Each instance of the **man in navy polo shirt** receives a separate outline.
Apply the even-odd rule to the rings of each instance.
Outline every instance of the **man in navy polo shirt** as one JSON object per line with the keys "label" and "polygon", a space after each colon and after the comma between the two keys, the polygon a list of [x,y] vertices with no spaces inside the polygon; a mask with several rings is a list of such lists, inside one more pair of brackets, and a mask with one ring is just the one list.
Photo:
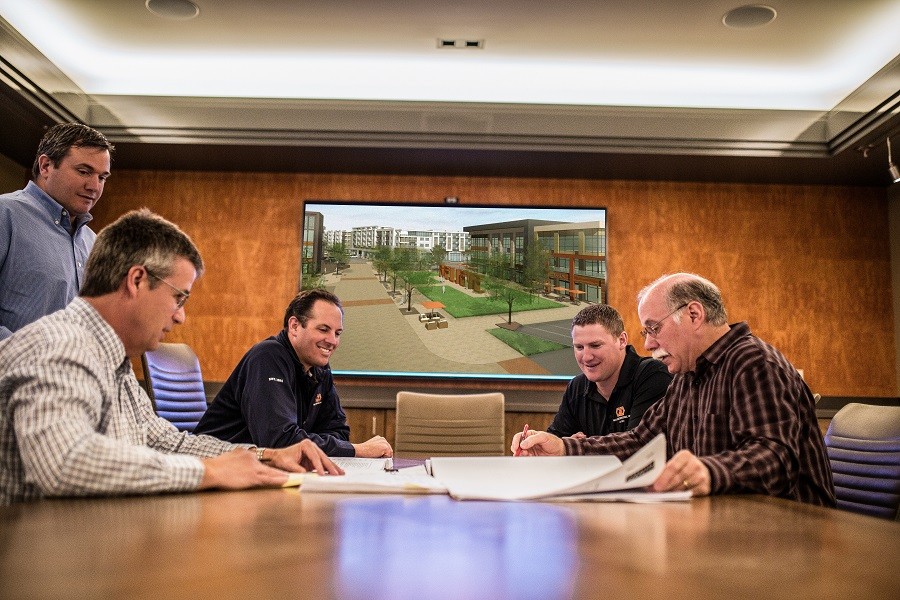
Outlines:
{"label": "man in navy polo shirt", "polygon": [[378,458],[392,456],[392,448],[385,438],[378,435],[358,445],[349,441],[349,427],[342,409],[329,366],[330,357],[338,347],[343,329],[343,313],[341,303],[335,295],[323,289],[314,289],[299,293],[290,303],[285,313],[283,330],[252,347],[240,361],[196,427],[195,433],[205,433],[233,443],[248,443],[261,447],[282,448],[310,438],[329,456]]}

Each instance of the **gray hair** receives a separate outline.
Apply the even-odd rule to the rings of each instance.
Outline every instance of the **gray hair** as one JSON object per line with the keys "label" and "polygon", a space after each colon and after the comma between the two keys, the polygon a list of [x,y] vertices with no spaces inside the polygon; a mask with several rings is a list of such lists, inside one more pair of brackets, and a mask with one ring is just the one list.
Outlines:
{"label": "gray hair", "polygon": [[639,305],[650,291],[667,282],[669,286],[665,294],[666,303],[670,311],[674,311],[679,307],[696,300],[703,306],[706,313],[706,322],[714,326],[718,326],[727,324],[728,319],[721,293],[718,287],[708,280],[698,275],[691,273],[676,273],[662,276],[642,289],[637,296]]}
{"label": "gray hair", "polygon": [[[161,279],[171,275],[176,258],[184,258],[192,263],[199,278],[204,268],[200,253],[188,235],[183,232],[174,224],[145,208],[138,210],[130,211],[103,229],[98,235],[88,259],[85,271],[85,279],[79,294],[85,297],[96,297],[114,292],[118,289],[132,267],[139,264]],[[156,287],[160,282],[151,279],[151,289]]]}

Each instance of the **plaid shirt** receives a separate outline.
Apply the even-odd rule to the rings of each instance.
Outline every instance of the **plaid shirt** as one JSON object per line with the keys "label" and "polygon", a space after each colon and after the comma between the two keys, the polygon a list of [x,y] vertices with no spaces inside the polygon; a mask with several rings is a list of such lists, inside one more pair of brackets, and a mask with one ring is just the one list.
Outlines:
{"label": "plaid shirt", "polygon": [[614,454],[621,459],[628,457],[659,433],[666,433],[669,458],[683,448],[700,458],[710,471],[712,493],[760,493],[826,506],[835,506],[832,474],[817,421],[812,394],[795,369],[776,349],[752,335],[747,323],[738,323],[697,358],[696,371],[676,375],[665,396],[646,412],[641,423],[633,431],[582,440],[563,438],[567,454]]}
{"label": "plaid shirt", "polygon": [[0,505],[47,496],[78,496],[147,493],[196,490],[205,471],[199,457],[212,457],[235,447],[211,437],[186,434],[155,414],[149,398],[137,382],[120,338],[93,307],[78,297],[67,308],[39,320],[0,344]]}

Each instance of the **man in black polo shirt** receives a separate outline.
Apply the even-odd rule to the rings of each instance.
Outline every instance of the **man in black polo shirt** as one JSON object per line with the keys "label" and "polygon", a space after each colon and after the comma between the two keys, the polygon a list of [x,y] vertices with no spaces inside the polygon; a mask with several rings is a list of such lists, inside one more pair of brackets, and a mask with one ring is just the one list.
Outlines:
{"label": "man in black polo shirt", "polygon": [[587,306],[572,319],[572,335],[575,358],[582,372],[569,383],[558,412],[547,431],[561,437],[568,436],[579,437],[605,435],[609,433],[629,430],[639,423],[645,411],[664,395],[672,378],[664,364],[652,358],[639,356],[632,345],[628,344],[623,321],[619,313],[611,306],[600,304]]}
{"label": "man in black polo shirt", "polygon": [[310,438],[329,456],[378,458],[393,456],[392,448],[384,437],[376,436],[364,442],[355,444],[349,441],[350,430],[335,387],[329,365],[331,355],[337,349],[343,329],[343,311],[339,298],[323,289],[302,291],[291,301],[285,313],[282,331],[256,344],[243,357],[213,401],[195,429],[195,433],[204,433],[232,443],[246,443],[268,448],[282,448]]}

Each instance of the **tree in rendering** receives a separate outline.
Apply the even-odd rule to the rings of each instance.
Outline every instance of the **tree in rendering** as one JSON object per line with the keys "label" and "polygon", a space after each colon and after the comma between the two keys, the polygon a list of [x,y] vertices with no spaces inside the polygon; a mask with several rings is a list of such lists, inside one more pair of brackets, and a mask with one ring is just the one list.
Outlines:
{"label": "tree in rendering", "polygon": [[539,240],[536,235],[528,245],[525,254],[523,264],[521,281],[524,287],[535,294],[540,294],[545,288],[546,283],[549,282],[551,253]]}
{"label": "tree in rendering", "polygon": [[514,304],[531,304],[534,297],[524,286],[507,278],[512,273],[509,256],[502,251],[497,250],[491,253],[487,261],[485,274],[482,285],[491,299],[506,302],[508,309],[508,323],[512,325],[512,317]]}
{"label": "tree in rendering", "polygon": [[431,265],[439,267],[443,263],[447,256],[447,251],[442,245],[438,245],[433,247],[430,253],[431,255]]}
{"label": "tree in rendering", "polygon": [[382,281],[386,282],[391,263],[392,248],[388,246],[382,245],[376,248],[374,254],[372,262],[373,266],[378,274],[382,277]]}
{"label": "tree in rendering", "polygon": [[335,273],[340,275],[340,268],[343,264],[345,266],[349,264],[349,251],[344,243],[335,243],[329,247],[328,252],[329,258],[335,265]]}
{"label": "tree in rendering", "polygon": [[423,253],[414,248],[402,248],[396,250],[405,254],[404,260],[398,261],[403,265],[403,269],[399,272],[399,276],[404,283],[407,306],[407,311],[412,312],[412,296],[413,292],[417,287],[430,284],[435,281],[434,274],[432,269],[433,263],[433,257],[431,253]]}

